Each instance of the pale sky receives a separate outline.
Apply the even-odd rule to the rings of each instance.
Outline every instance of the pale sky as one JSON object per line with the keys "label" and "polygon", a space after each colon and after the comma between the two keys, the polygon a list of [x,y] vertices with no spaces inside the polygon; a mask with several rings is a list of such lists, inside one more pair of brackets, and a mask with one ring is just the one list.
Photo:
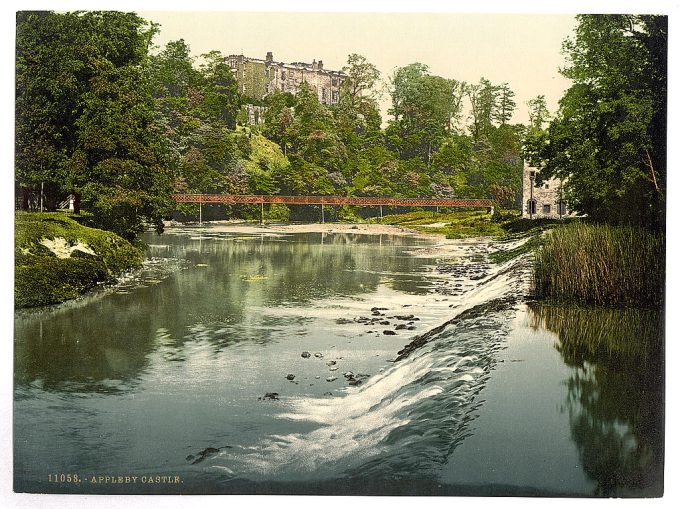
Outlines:
{"label": "pale sky", "polygon": [[[141,16],[161,24],[161,31],[155,43],[162,46],[169,41],[183,38],[196,56],[216,49],[226,54],[239,53],[263,59],[267,51],[272,51],[275,60],[284,62],[322,60],[326,68],[340,70],[351,52],[362,54],[381,71],[383,79],[387,79],[394,69],[415,62],[427,63],[432,74],[475,83],[483,76],[496,85],[507,81],[516,95],[517,108],[513,121],[526,123],[528,119],[526,101],[540,94],[545,95],[551,112],[557,111],[557,103],[570,83],[557,72],[565,63],[560,51],[562,41],[571,34],[575,26],[574,16],[559,14],[517,14],[367,13],[177,12],[137,11]],[[390,102],[386,94],[383,100],[383,117]]]}

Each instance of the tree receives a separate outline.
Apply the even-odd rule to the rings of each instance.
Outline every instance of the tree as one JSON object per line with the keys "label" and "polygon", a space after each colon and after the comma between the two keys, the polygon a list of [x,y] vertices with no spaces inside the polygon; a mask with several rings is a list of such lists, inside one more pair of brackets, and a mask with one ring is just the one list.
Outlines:
{"label": "tree", "polygon": [[356,107],[362,98],[377,100],[376,93],[373,88],[380,76],[379,70],[362,55],[355,53],[348,55],[347,63],[342,70],[348,77],[343,81],[340,92],[341,100],[348,100],[352,107]]}
{"label": "tree", "polygon": [[206,54],[201,55],[203,62],[200,67],[200,73],[202,80],[200,90],[202,94],[202,99],[198,110],[208,117],[221,120],[229,129],[234,129],[236,125],[236,117],[242,101],[237,89],[237,83],[230,68],[225,62],[224,56],[218,51],[212,51]]}
{"label": "tree", "polygon": [[487,137],[497,116],[498,98],[499,88],[491,84],[489,80],[481,78],[478,84],[468,86],[466,91],[470,104],[470,116],[471,124],[469,128],[473,139],[474,143],[480,143]]}
{"label": "tree", "polygon": [[537,130],[542,130],[545,124],[550,121],[550,115],[544,95],[538,95],[537,97],[530,100],[526,103],[529,109],[530,128]]}
{"label": "tree", "polygon": [[58,197],[73,192],[77,205],[81,196],[93,215],[94,223],[131,238],[141,230],[143,221],[160,225],[169,194],[168,180],[163,169],[161,146],[153,126],[153,106],[150,86],[146,72],[148,50],[156,27],[132,13],[94,11],[58,14],[50,12],[18,12],[17,17],[16,115],[17,127],[15,164],[17,181],[24,187],[33,187],[39,181],[45,181],[48,190],[48,208],[54,208]]}
{"label": "tree", "polygon": [[516,103],[514,100],[515,93],[510,89],[508,83],[504,83],[497,88],[498,94],[498,101],[496,110],[493,114],[494,119],[501,125],[508,124],[516,108]]}
{"label": "tree", "polygon": [[571,207],[594,218],[611,222],[639,224],[654,228],[663,228],[665,220],[666,144],[666,100],[667,17],[643,15],[579,15],[575,37],[566,40],[562,48],[570,64],[561,72],[574,83],[561,100],[557,116],[551,123],[543,143],[534,150],[533,162],[542,166],[541,177],[555,176],[566,179],[565,188]]}
{"label": "tree", "polygon": [[430,75],[426,64],[414,63],[396,70],[392,77],[390,92],[392,99],[392,107],[389,111],[393,118],[390,122],[386,133],[391,143],[403,158],[418,157],[425,162],[430,162],[433,152],[437,150],[441,142],[452,128],[462,109],[462,94],[464,87],[458,81]]}

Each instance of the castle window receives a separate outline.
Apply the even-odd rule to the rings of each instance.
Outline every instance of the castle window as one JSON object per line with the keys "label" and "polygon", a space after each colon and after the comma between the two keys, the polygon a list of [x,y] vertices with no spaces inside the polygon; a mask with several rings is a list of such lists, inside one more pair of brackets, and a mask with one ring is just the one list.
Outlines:
{"label": "castle window", "polygon": [[549,184],[547,183],[545,183],[544,187],[546,188],[544,189],[549,189]]}
{"label": "castle window", "polygon": [[283,71],[281,73],[281,80],[284,81],[286,80],[286,73],[287,72]]}
{"label": "castle window", "polygon": [[338,101],[338,91],[334,90],[332,92],[332,101],[333,103],[337,103]]}
{"label": "castle window", "polygon": [[338,82],[337,78],[332,78],[332,86],[337,86]]}
{"label": "castle window", "polygon": [[566,215],[566,203],[563,201],[557,202],[558,212],[560,216],[565,215]]}
{"label": "castle window", "polygon": [[327,98],[327,92],[325,88],[322,88],[322,102],[326,102]]}
{"label": "castle window", "polygon": [[536,212],[536,200],[532,199],[531,199],[527,201],[527,212],[530,214],[535,214]]}
{"label": "castle window", "polygon": [[544,204],[543,207],[543,214],[550,214],[551,210],[551,205],[549,204]]}

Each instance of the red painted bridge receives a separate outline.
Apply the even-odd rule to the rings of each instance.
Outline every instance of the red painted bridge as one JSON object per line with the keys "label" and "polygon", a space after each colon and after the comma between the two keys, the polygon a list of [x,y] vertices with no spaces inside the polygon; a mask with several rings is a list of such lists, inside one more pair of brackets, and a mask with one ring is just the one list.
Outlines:
{"label": "red painted bridge", "polygon": [[176,202],[209,204],[213,203],[234,204],[310,204],[333,205],[382,206],[404,206],[455,207],[463,207],[488,208],[492,207],[492,200],[486,199],[401,198],[360,197],[314,196],[280,196],[258,195],[223,195],[189,194],[174,194],[173,198]]}

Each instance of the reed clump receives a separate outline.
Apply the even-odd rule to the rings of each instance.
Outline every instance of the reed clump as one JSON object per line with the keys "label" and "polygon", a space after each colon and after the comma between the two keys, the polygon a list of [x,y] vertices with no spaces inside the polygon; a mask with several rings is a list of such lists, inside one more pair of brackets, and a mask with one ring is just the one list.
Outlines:
{"label": "reed clump", "polygon": [[579,223],[572,223],[548,232],[543,243],[536,251],[534,269],[534,288],[537,297],[551,300],[575,302],[615,307],[631,307],[658,308],[663,302],[665,274],[665,242],[663,236],[638,227],[619,226]]}

